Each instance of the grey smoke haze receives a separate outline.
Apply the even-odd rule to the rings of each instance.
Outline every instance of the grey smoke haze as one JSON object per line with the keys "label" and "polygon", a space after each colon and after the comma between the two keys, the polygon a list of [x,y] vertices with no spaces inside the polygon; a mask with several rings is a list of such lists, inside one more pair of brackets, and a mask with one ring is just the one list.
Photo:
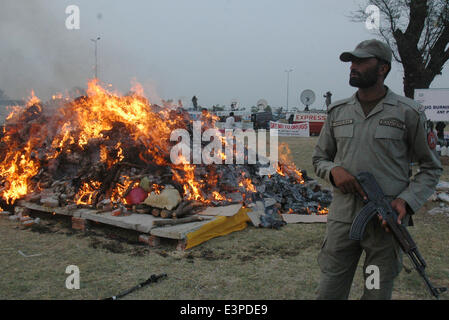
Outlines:
{"label": "grey smoke haze", "polygon": [[[134,79],[143,85],[146,95],[155,102],[160,99],[184,99],[189,106],[192,95],[198,96],[200,105],[210,106],[214,104],[227,105],[236,98],[241,106],[251,106],[264,97],[273,107],[286,106],[286,69],[293,68],[290,78],[289,106],[301,106],[297,97],[303,89],[314,89],[318,99],[312,107],[322,108],[324,104],[323,94],[330,89],[334,101],[352,94],[355,90],[348,85],[349,65],[339,61],[338,56],[343,50],[352,50],[359,41],[374,37],[363,24],[350,22],[347,15],[365,1],[305,0],[189,0],[126,1],[122,0],[58,0],[1,0],[0,21],[0,87],[9,97],[17,99],[26,98],[32,89],[44,100],[59,92],[64,93],[76,86],[86,86],[87,81],[94,76],[94,44],[90,39],[98,36],[99,78],[124,94],[129,90]],[[79,6],[81,15],[81,30],[67,30],[65,8],[73,4]],[[395,62],[386,83],[398,93],[402,93],[402,68]],[[448,87],[449,80],[447,66],[431,87]]]}

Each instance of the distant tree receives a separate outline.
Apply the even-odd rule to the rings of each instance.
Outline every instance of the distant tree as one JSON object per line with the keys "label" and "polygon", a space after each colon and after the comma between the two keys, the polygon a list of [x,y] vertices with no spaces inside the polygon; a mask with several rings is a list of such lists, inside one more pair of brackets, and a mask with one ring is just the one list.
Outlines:
{"label": "distant tree", "polygon": [[405,96],[414,98],[414,89],[421,88],[428,88],[437,75],[441,75],[444,65],[449,59],[449,0],[370,0],[356,11],[351,14],[352,21],[361,22],[371,17],[364,11],[368,4],[378,6],[381,16],[380,25],[376,33],[392,47],[394,59],[402,64],[404,71],[403,84]]}
{"label": "distant tree", "polygon": [[9,100],[9,98],[4,92],[1,88],[0,90],[0,100]]}
{"label": "distant tree", "polygon": [[257,113],[259,109],[257,106],[252,106],[251,109],[251,113]]}
{"label": "distant tree", "polygon": [[270,105],[267,105],[264,109],[265,112],[272,112],[272,109]]}

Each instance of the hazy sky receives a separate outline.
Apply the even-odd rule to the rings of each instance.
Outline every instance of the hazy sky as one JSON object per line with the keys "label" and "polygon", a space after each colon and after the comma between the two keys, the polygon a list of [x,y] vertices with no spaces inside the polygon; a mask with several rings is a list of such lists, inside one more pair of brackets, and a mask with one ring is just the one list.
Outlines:
{"label": "hazy sky", "polygon": [[[94,43],[89,39],[101,36],[98,45],[99,78],[124,94],[129,90],[134,80],[142,84],[148,97],[157,103],[159,99],[182,99],[190,105],[191,96],[197,95],[200,105],[210,106],[214,104],[227,105],[235,98],[241,106],[253,106],[262,97],[272,106],[286,106],[287,75],[285,70],[291,68],[289,106],[300,106],[299,95],[303,89],[312,89],[318,98],[312,108],[321,108],[325,105],[323,95],[327,90],[333,93],[333,101],[350,95],[356,90],[348,85],[349,63],[341,63],[338,58],[341,52],[353,49],[360,41],[374,37],[362,23],[351,22],[348,15],[365,1],[347,0],[157,0],[33,0],[0,0],[0,86],[10,98],[26,98],[32,89],[44,100],[58,92],[65,92],[75,86],[86,86],[87,81],[94,76]],[[80,9],[80,30],[68,30],[64,24],[68,15],[64,12],[68,5],[77,5]],[[395,62],[386,83],[395,91],[402,94],[402,68]],[[431,87],[449,87],[448,66],[434,82]]]}

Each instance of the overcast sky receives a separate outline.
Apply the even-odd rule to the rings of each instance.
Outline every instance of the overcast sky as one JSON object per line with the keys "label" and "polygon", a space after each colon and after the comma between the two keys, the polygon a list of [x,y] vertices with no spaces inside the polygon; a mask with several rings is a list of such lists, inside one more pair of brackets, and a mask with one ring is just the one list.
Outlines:
{"label": "overcast sky", "polygon": [[[143,85],[146,95],[157,104],[159,99],[183,99],[190,107],[192,95],[197,95],[199,104],[210,107],[215,104],[228,105],[235,99],[242,106],[253,106],[263,97],[273,107],[286,106],[287,76],[286,70],[291,68],[289,106],[300,106],[299,95],[305,89],[313,89],[317,98],[312,108],[324,108],[323,94],[327,91],[333,92],[333,101],[350,96],[356,90],[348,85],[349,63],[339,62],[340,52],[353,49],[360,41],[376,37],[361,23],[350,22],[348,15],[365,1],[349,0],[156,0],[32,0],[1,0],[0,21],[0,86],[10,98],[26,98],[32,89],[44,100],[59,92],[63,93],[75,86],[86,87],[88,79],[94,77],[94,44],[90,39],[99,36],[98,47],[99,79],[125,94],[135,80]],[[77,5],[80,10],[80,30],[67,30],[65,23],[68,16],[65,12],[67,5]],[[402,68],[395,62],[386,83],[396,92],[402,94]],[[449,88],[448,66],[431,86]]]}

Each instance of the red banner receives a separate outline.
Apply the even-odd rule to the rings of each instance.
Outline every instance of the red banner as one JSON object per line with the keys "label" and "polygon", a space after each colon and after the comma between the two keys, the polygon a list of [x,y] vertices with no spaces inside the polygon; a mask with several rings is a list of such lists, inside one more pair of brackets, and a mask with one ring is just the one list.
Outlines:
{"label": "red banner", "polygon": [[323,113],[297,113],[294,118],[294,122],[301,122],[305,121],[312,122],[324,122],[327,118],[327,114]]}

